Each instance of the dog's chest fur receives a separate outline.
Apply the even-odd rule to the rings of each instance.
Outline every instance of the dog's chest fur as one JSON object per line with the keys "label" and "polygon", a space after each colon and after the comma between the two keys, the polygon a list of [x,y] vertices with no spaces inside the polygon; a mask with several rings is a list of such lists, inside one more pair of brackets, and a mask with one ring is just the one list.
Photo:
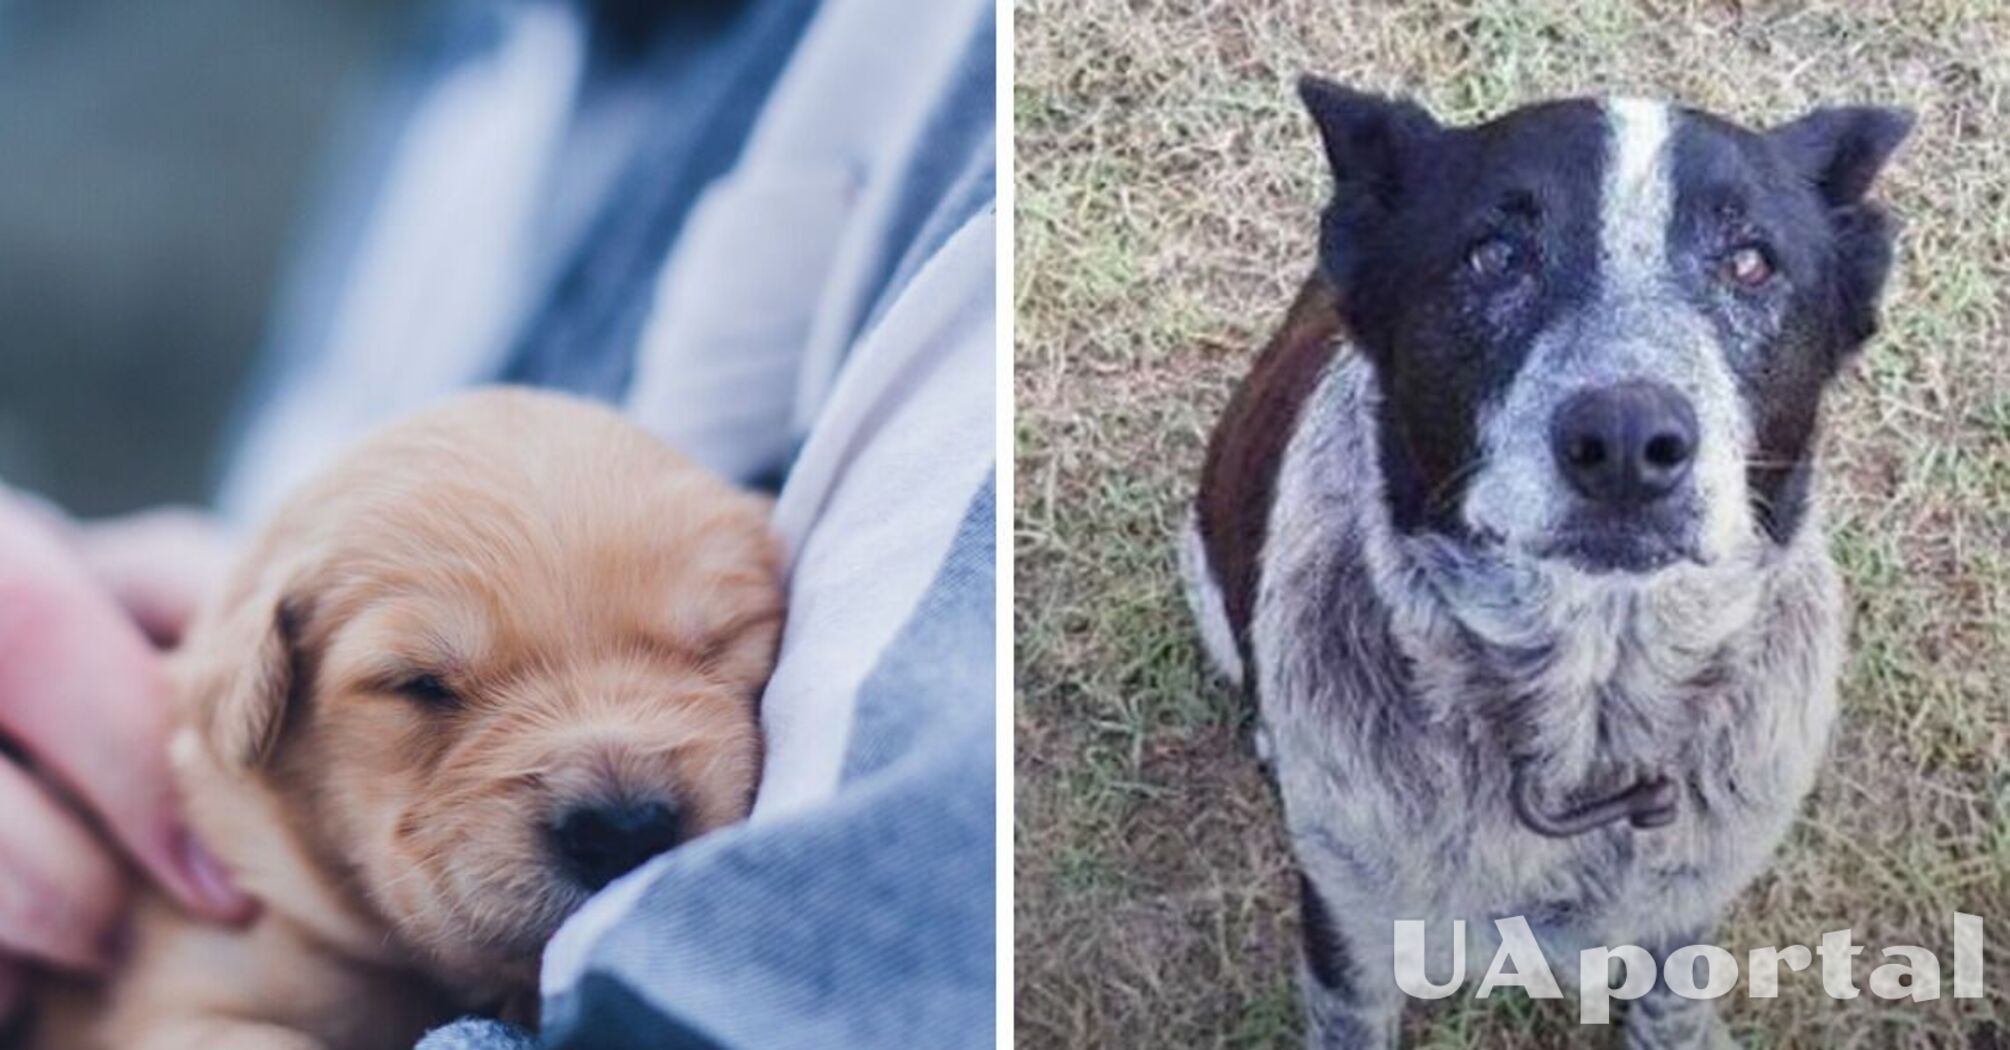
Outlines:
{"label": "dog's chest fur", "polygon": [[[1524,915],[1560,956],[1581,945],[1652,941],[1697,932],[1765,861],[1812,781],[1833,713],[1832,683],[1840,652],[1841,594],[1817,526],[1765,562],[1672,572],[1650,587],[1462,561],[1457,548],[1397,535],[1387,522],[1375,469],[1374,378],[1361,360],[1340,351],[1305,400],[1278,466],[1244,648],[1225,651],[1218,631],[1209,646],[1232,677],[1246,652],[1299,862],[1361,951],[1387,945],[1394,918],[1468,919],[1482,945],[1494,917]],[[1545,839],[1517,820],[1509,790],[1517,762],[1557,801],[1607,791],[1648,767],[1674,776],[1682,790],[1680,818],[1670,827],[1638,831],[1621,822],[1571,839]],[[1195,604],[1221,600],[1204,585]]]}

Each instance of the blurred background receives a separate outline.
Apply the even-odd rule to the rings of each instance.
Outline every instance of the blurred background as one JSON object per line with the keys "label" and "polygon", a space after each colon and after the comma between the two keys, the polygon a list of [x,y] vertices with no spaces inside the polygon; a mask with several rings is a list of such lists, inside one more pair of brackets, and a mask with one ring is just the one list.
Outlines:
{"label": "blurred background", "polygon": [[218,434],[228,425],[252,353],[260,346],[283,264],[305,223],[303,212],[324,174],[332,124],[386,61],[410,4],[377,0],[0,0],[0,481],[47,495],[75,513],[97,516],[157,503],[205,499],[215,476]]}

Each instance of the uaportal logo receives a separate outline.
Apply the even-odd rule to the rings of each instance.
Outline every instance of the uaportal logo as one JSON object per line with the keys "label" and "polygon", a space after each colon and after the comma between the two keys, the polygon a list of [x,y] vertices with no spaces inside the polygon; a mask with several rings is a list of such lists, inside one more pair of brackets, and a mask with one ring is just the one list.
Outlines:
{"label": "uaportal logo", "polygon": [[[1737,986],[1741,970],[1737,956],[1717,945],[1688,945],[1668,953],[1660,965],[1648,950],[1631,944],[1583,949],[1578,956],[1579,1022],[1586,1024],[1609,1024],[1611,1001],[1640,999],[1662,979],[1674,994],[1691,999],[1719,999]],[[1748,995],[1756,999],[1777,997],[1782,966],[1793,973],[1808,970],[1819,957],[1821,985],[1828,996],[1845,1001],[1861,994],[1854,981],[1853,962],[1867,948],[1854,942],[1851,929],[1823,932],[1814,948],[1801,944],[1750,949],[1743,971],[1748,977]],[[1519,987],[1535,998],[1558,999],[1564,995],[1527,920],[1517,915],[1493,921],[1501,942],[1474,996],[1484,1000],[1497,988]],[[1417,999],[1443,999],[1456,993],[1466,982],[1466,922],[1451,922],[1452,969],[1449,980],[1433,983],[1426,974],[1427,922],[1420,920],[1397,920],[1394,924],[1394,973],[1400,990]],[[1884,962],[1871,971],[1867,986],[1872,995],[1889,1000],[1932,1001],[1942,995],[1941,959],[1925,946],[1897,945],[1881,949]],[[1979,916],[1955,912],[1952,924],[1952,998],[1981,998],[1984,994],[1984,922]]]}

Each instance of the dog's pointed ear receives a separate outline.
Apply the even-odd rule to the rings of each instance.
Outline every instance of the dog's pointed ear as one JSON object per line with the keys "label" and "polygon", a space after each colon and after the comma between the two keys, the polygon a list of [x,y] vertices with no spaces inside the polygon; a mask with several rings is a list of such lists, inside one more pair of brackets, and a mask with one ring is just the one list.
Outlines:
{"label": "dog's pointed ear", "polygon": [[1881,206],[1865,199],[1873,182],[1915,123],[1911,112],[1878,106],[1821,107],[1766,134],[1792,167],[1817,190],[1828,207],[1836,261],[1834,291],[1842,350],[1838,365],[1874,334],[1879,326],[1878,302],[1893,260],[1893,225]]}
{"label": "dog's pointed ear", "polygon": [[1766,134],[1797,171],[1820,191],[1830,208],[1846,208],[1860,203],[1882,168],[1915,124],[1914,115],[1907,110],[1872,106],[1821,107]]}
{"label": "dog's pointed ear", "polygon": [[241,589],[240,595],[228,595],[211,622],[198,624],[180,658],[179,684],[193,725],[218,761],[240,769],[256,769],[266,764],[276,749],[291,705],[305,686],[301,661],[301,636],[307,611],[304,600],[290,592],[290,574],[268,573],[266,578]]}
{"label": "dog's pointed ear", "polygon": [[1414,103],[1356,91],[1310,74],[1299,79],[1298,92],[1319,130],[1337,192],[1361,191],[1385,206],[1398,199],[1406,166],[1419,156],[1442,128],[1430,114]]}

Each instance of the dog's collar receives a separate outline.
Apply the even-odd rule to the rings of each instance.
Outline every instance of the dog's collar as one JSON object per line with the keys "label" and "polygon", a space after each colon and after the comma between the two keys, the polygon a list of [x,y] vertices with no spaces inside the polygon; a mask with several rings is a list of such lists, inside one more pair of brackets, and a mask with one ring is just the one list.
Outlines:
{"label": "dog's collar", "polygon": [[1512,794],[1517,815],[1531,830],[1550,838],[1570,838],[1586,833],[1621,819],[1628,819],[1633,827],[1644,830],[1661,827],[1673,822],[1677,815],[1679,796],[1675,783],[1664,774],[1644,775],[1631,785],[1613,794],[1554,814],[1544,811],[1540,804],[1533,779],[1521,768],[1516,769]]}

